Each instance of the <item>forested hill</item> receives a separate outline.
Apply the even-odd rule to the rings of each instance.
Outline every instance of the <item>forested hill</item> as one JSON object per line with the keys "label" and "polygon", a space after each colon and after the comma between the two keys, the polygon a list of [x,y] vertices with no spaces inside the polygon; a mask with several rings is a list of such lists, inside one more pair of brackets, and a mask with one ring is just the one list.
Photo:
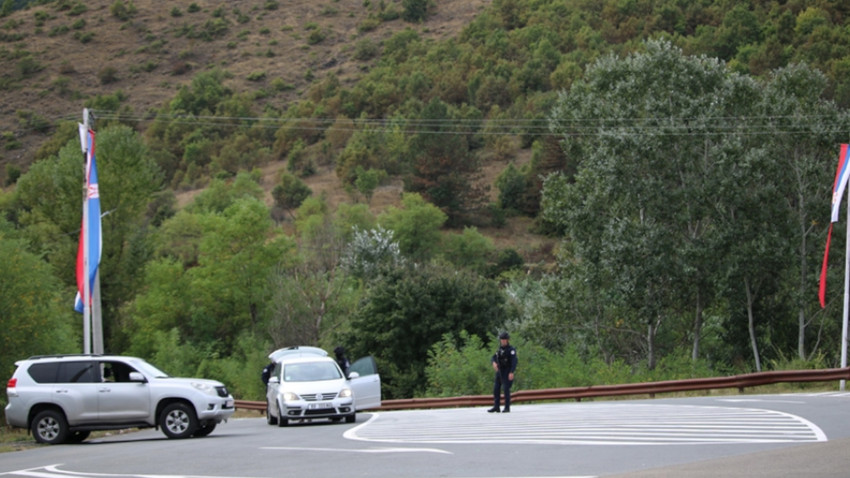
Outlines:
{"label": "forested hill", "polygon": [[[479,156],[514,156],[516,147],[529,147],[539,129],[526,130],[526,121],[545,117],[553,92],[569,86],[591,61],[608,52],[622,54],[637,49],[644,38],[666,36],[688,54],[703,54],[726,61],[733,70],[758,76],[790,63],[805,62],[825,73],[831,81],[827,93],[841,105],[850,105],[850,35],[846,27],[850,6],[843,2],[801,1],[709,1],[691,2],[559,0],[551,3],[526,0],[398,0],[392,1],[328,0],[323,2],[266,0],[170,2],[167,8],[154,0],[4,0],[0,12],[0,90],[3,94],[0,118],[0,165],[12,167],[0,169],[0,178],[6,186],[36,159],[55,153],[58,145],[71,136],[67,128],[55,137],[62,120],[77,121],[85,105],[112,117],[120,112],[123,121],[143,132],[155,114],[234,115],[278,121],[297,119],[309,122],[300,129],[306,156],[327,163],[329,140],[333,154],[344,148],[347,139],[324,133],[334,119],[412,119],[422,115],[423,105],[435,97],[445,101],[456,121],[489,120],[479,126],[500,133],[525,134],[519,144],[496,139],[479,146]],[[202,73],[219,72],[222,90],[202,92],[212,104],[174,105],[179,90]],[[160,159],[174,187],[192,185],[197,178],[184,179],[188,160]],[[286,159],[294,143],[290,140],[267,141],[268,152],[258,162]],[[237,166],[210,164],[190,176],[210,176]],[[161,146],[182,157],[189,142]],[[221,150],[233,136],[220,138],[206,150]]]}
{"label": "forested hill", "polygon": [[[459,364],[449,372],[476,367],[494,331],[508,327],[538,363],[591,363],[597,375],[561,380],[612,380],[609,367],[672,370],[676,373],[743,370],[796,357],[831,364],[834,324],[814,303],[815,264],[826,233],[819,211],[827,208],[835,145],[845,137],[850,91],[850,4],[835,1],[463,0],[26,1],[4,0],[0,9],[0,163],[0,257],[13,257],[0,276],[3,335],[0,370],[22,355],[78,349],[77,315],[70,311],[80,217],[80,154],[76,124],[84,106],[95,111],[105,239],[102,264],[104,316],[109,351],[142,355],[176,374],[218,373],[246,399],[259,393],[257,382],[240,373],[245,364],[260,369],[268,348],[295,344],[346,345],[355,353],[375,353],[385,372],[388,397],[480,391],[450,389],[479,374],[425,372],[429,359]],[[550,368],[519,386],[553,386]]]}

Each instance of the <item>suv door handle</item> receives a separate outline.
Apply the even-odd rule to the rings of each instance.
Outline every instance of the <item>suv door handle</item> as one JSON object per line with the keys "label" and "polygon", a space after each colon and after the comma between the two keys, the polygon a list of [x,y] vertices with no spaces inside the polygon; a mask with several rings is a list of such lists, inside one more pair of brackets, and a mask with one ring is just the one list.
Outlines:
{"label": "suv door handle", "polygon": [[68,393],[68,389],[58,389],[57,388],[56,393]]}
{"label": "suv door handle", "polygon": [[102,393],[106,393],[111,392],[111,389],[109,388],[100,388],[98,391]]}

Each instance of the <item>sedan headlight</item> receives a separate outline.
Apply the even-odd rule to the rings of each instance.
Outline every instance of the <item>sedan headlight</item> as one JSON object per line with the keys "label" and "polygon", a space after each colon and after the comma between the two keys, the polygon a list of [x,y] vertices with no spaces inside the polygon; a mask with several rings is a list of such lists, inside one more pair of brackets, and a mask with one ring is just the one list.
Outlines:
{"label": "sedan headlight", "polygon": [[191,385],[198,390],[202,392],[210,395],[217,396],[217,392],[214,386],[206,383],[192,382]]}
{"label": "sedan headlight", "polygon": [[300,398],[297,394],[290,392],[284,392],[283,395],[284,401],[296,401],[300,400]]}
{"label": "sedan headlight", "polygon": [[347,398],[352,396],[352,390],[348,388],[345,388],[341,390],[339,394],[339,397],[343,398]]}

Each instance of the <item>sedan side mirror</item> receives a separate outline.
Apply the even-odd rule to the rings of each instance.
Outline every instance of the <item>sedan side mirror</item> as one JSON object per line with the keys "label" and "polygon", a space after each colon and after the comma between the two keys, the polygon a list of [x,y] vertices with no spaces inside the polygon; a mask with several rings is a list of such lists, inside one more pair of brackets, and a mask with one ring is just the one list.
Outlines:
{"label": "sedan side mirror", "polygon": [[348,379],[352,379],[359,378],[360,376],[358,372],[350,372],[348,378]]}
{"label": "sedan side mirror", "polygon": [[280,382],[279,378],[276,376],[272,377],[270,377],[268,383],[271,384],[276,384]]}

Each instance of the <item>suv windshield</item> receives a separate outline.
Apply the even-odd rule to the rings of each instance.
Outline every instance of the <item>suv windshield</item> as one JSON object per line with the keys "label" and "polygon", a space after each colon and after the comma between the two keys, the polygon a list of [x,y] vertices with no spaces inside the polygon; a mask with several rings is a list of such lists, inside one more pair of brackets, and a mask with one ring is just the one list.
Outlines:
{"label": "suv windshield", "polygon": [[148,363],[143,360],[133,361],[133,365],[143,372],[146,375],[152,376],[156,378],[169,378],[168,374],[160,370],[154,366]]}

